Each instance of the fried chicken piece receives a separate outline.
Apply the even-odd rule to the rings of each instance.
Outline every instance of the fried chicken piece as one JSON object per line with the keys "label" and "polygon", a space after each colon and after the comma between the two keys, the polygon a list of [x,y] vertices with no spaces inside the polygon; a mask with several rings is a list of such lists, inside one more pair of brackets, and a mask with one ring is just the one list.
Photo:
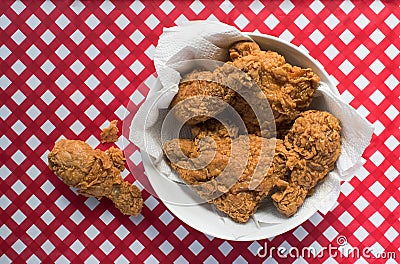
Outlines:
{"label": "fried chicken piece", "polygon": [[[255,213],[261,202],[271,191],[280,179],[284,179],[288,170],[286,166],[286,149],[281,140],[267,139],[253,135],[231,138],[226,128],[214,124],[210,126],[206,124],[194,128],[192,133],[196,136],[194,140],[184,139],[175,139],[164,143],[163,148],[171,163],[172,168],[176,170],[182,179],[192,187],[204,200],[215,205],[217,209],[223,212],[237,222],[244,223]],[[266,147],[261,154],[261,143]],[[248,155],[247,165],[243,162]],[[178,151],[180,146],[182,152]]]}
{"label": "fried chicken piece", "polygon": [[284,144],[289,152],[287,156],[287,165],[291,171],[289,181],[285,183],[280,184],[281,191],[271,195],[274,203],[280,212],[286,216],[290,216],[297,212],[298,207],[302,205],[306,197],[321,180],[333,169],[338,158],[341,152],[341,137],[340,135],[341,129],[339,120],[330,113],[313,110],[303,112],[295,121],[293,126],[285,137]]}
{"label": "fried chicken piece", "polygon": [[63,139],[56,143],[53,149],[48,156],[49,166],[64,183],[77,189],[79,193],[87,197],[93,196],[100,200],[103,196],[112,200],[116,207],[125,215],[136,215],[140,213],[143,205],[143,200],[139,189],[134,185],[123,181],[120,172],[124,167],[123,163],[124,159],[121,151],[111,147],[106,153],[98,149],[94,150],[85,142],[78,140],[69,140]]}
{"label": "fried chicken piece", "polygon": [[118,141],[118,136],[119,130],[117,126],[117,120],[113,120],[112,122],[111,120],[109,127],[103,129],[100,135],[101,142],[104,143],[109,143]]}
{"label": "fried chicken piece", "polygon": [[[282,142],[278,140],[276,142],[276,147],[272,162],[271,159],[264,156],[260,152],[260,144],[272,144],[267,141],[276,141],[273,139],[267,139],[259,137],[250,134],[250,156],[245,170],[236,183],[230,189],[220,196],[211,201],[218,209],[229,216],[234,220],[241,223],[247,222],[250,217],[254,214],[264,199],[277,185],[280,180],[285,178],[288,170],[286,166],[286,150],[283,146]],[[256,186],[253,190],[251,182],[255,178],[256,180]],[[255,168],[261,164],[261,169],[257,169]],[[241,159],[236,162],[243,162],[243,160]],[[241,135],[238,139],[240,140]]]}
{"label": "fried chicken piece", "polygon": [[[320,78],[309,68],[305,69],[286,63],[284,57],[273,51],[262,51],[256,42],[242,41],[232,45],[229,51],[232,60],[217,68],[213,72],[207,71],[195,71],[184,76],[179,86],[179,91],[171,102],[175,115],[180,121],[185,122],[189,125],[194,125],[214,117],[225,109],[226,104],[221,104],[220,99],[224,102],[235,104],[236,96],[234,91],[247,92],[254,92],[251,96],[252,100],[251,105],[265,105],[265,100],[256,100],[259,96],[255,84],[261,89],[271,107],[278,131],[288,127],[298,116],[304,110],[309,106],[314,95]],[[250,115],[248,119],[249,126],[257,125],[257,121]],[[236,103],[238,110],[241,104],[239,98]],[[242,111],[246,112],[247,108]]]}
{"label": "fried chicken piece", "polygon": [[185,122],[189,125],[193,125],[205,121],[223,111],[226,107],[219,100],[229,103],[234,95],[234,92],[223,84],[218,78],[217,74],[209,71],[193,71],[183,77],[181,83],[180,82],[178,92],[173,99],[170,105],[173,109],[175,115],[180,122]]}
{"label": "fried chicken piece", "polygon": [[[255,115],[253,108],[249,104],[244,98],[237,94],[232,102],[231,105],[238,113],[242,119],[246,127],[248,134],[254,134],[258,136],[266,137],[268,138],[275,137],[279,139],[283,139],[288,132],[292,125],[292,123],[285,123],[277,124],[280,126],[274,126],[270,123],[268,123],[268,118],[267,120],[263,119],[264,122],[262,127],[264,128],[263,133],[261,133],[261,126],[258,122],[262,120]],[[270,111],[264,108],[260,111]],[[256,105],[252,105],[256,107],[260,107],[260,104]]]}
{"label": "fried chicken piece", "polygon": [[[251,43],[252,48],[247,47],[251,45],[244,43],[235,44],[231,50],[231,56],[234,60],[227,63],[247,73],[258,85],[266,97],[274,114],[275,120],[277,127],[284,126],[297,118],[301,111],[304,111],[310,104],[315,93],[320,78],[309,68],[305,69],[286,63],[284,57],[273,51],[262,51],[252,46],[257,44]],[[248,86],[244,85],[244,89],[248,89]]]}

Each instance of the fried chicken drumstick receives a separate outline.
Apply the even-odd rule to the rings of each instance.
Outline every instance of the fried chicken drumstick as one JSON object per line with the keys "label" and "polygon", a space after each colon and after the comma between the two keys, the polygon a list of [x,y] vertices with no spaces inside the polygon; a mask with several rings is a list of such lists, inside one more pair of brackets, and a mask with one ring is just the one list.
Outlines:
{"label": "fried chicken drumstick", "polygon": [[124,181],[119,173],[124,169],[124,160],[122,151],[116,148],[112,147],[106,152],[96,149],[92,149],[89,145],[82,141],[78,140],[69,140],[63,139],[56,143],[53,149],[48,156],[49,166],[64,183],[77,189],[79,193],[87,197],[93,196],[100,200],[103,197],[109,198],[120,211],[126,215],[136,215],[140,213],[143,205],[143,201],[140,191],[136,186]]}

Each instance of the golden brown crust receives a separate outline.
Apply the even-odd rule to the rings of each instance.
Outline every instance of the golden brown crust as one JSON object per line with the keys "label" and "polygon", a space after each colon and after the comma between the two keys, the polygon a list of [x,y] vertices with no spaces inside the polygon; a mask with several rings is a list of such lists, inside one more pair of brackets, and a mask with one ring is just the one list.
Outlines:
{"label": "golden brown crust", "polygon": [[258,120],[253,110],[249,104],[248,104],[244,98],[237,94],[231,104],[232,106],[238,113],[241,117],[246,127],[248,133],[250,134],[254,134],[260,136],[261,136],[260,127]]}
{"label": "golden brown crust", "polygon": [[291,216],[296,212],[298,207],[303,203],[306,196],[334,167],[337,160],[341,152],[341,138],[340,134],[341,130],[339,120],[330,113],[313,110],[310,110],[302,113],[298,119],[294,122],[293,126],[285,137],[284,144],[288,150],[287,161],[287,166],[291,171],[289,181],[286,185],[281,186],[282,191],[275,193],[272,197],[276,206],[280,212],[287,216]]}
{"label": "golden brown crust", "polygon": [[241,41],[233,44],[229,50],[231,60],[232,59],[233,60],[249,55],[254,54],[260,51],[260,47],[259,46],[256,42],[250,41]]}
{"label": "golden brown crust", "polygon": [[299,186],[287,183],[286,187],[283,187],[283,191],[276,192],[272,196],[273,201],[279,212],[288,217],[289,217],[296,213],[299,207],[303,204],[305,199],[307,195],[307,191]]}
{"label": "golden brown crust", "polygon": [[[253,215],[263,199],[267,196],[276,185],[278,180],[285,178],[287,170],[286,165],[286,150],[281,140],[263,138],[254,135],[242,136],[232,139],[228,135],[227,130],[220,125],[220,129],[214,124],[209,131],[203,126],[194,140],[178,139],[165,142],[163,148],[167,156],[172,158],[171,166],[176,170],[182,179],[193,187],[202,198],[215,205],[217,209],[225,213],[237,222],[246,222]],[[177,155],[177,147],[179,143],[182,147],[183,154],[192,159],[200,158],[194,165],[206,167],[195,170],[186,169],[182,166],[188,161],[185,157]],[[229,161],[231,167],[226,175],[221,174],[226,168]],[[236,144],[235,157],[231,154],[231,146]],[[266,147],[266,152],[261,153],[261,143]],[[255,186],[250,186],[253,179]],[[243,164],[248,156],[247,164]],[[204,160],[212,160],[208,164]],[[249,154],[246,150],[247,145],[249,149]]]}
{"label": "golden brown crust", "polygon": [[[237,93],[235,97],[232,101],[231,106],[237,111],[244,123],[247,130],[247,133],[269,138],[274,137],[279,139],[283,139],[288,132],[292,125],[292,123],[290,122],[279,123],[274,126],[270,123],[266,122],[269,120],[264,120],[263,127],[264,129],[262,134],[261,131],[261,127],[258,121],[263,118],[258,118],[254,112],[253,108],[247,103],[245,99],[238,94]],[[264,108],[260,110],[265,112],[270,111],[270,109]],[[260,107],[258,104],[256,107]]]}
{"label": "golden brown crust", "polygon": [[[285,156],[286,154],[286,150],[283,146],[282,142],[278,141],[276,143],[276,150],[272,161],[259,153],[261,141],[267,141],[268,139],[250,135],[250,156],[245,170],[236,183],[226,192],[217,198],[210,201],[209,202],[213,204],[221,211],[225,213],[235,221],[242,223],[247,222],[248,220],[256,211],[265,197],[274,189],[280,179],[285,179],[287,171]],[[257,164],[262,167],[270,165],[269,169],[262,171],[262,175],[260,175],[255,171]],[[253,189],[249,186],[253,177],[262,181]]]}
{"label": "golden brown crust", "polygon": [[109,127],[103,129],[100,135],[101,142],[104,143],[109,143],[118,141],[118,137],[119,130],[117,126],[118,121],[117,120],[113,120],[112,122],[111,120]]}
{"label": "golden brown crust", "polygon": [[126,159],[124,158],[122,150],[118,149],[120,148],[110,147],[106,152],[112,161],[115,168],[116,167],[118,170],[123,171],[125,168],[125,161]]}
{"label": "golden brown crust", "polygon": [[211,117],[216,115],[225,109],[225,106],[221,104],[219,100],[229,103],[233,97],[234,93],[232,90],[223,85],[221,81],[217,81],[216,76],[213,72],[207,71],[194,71],[184,76],[179,86],[178,92],[173,99],[170,105],[173,109],[175,115],[180,122],[185,122],[189,125],[193,125],[207,120]]}
{"label": "golden brown crust", "polygon": [[48,156],[49,166],[64,183],[77,189],[79,193],[87,197],[93,196],[99,199],[106,197],[112,200],[117,208],[124,214],[137,215],[141,210],[143,202],[139,189],[135,186],[123,181],[119,171],[123,166],[124,159],[121,151],[114,148],[109,149],[107,153],[97,149],[92,149],[89,145],[82,141],[78,140],[69,140],[63,139],[56,143],[53,149]]}
{"label": "golden brown crust", "polygon": [[110,196],[107,197],[112,200],[114,204],[123,214],[128,215],[138,215],[142,208],[143,204],[143,200],[140,191],[136,186],[125,181],[120,184],[114,186]]}
{"label": "golden brown crust", "polygon": [[240,57],[229,63],[233,66],[247,73],[258,85],[266,97],[274,114],[275,120],[277,127],[291,122],[304,110],[309,106],[315,93],[320,78],[309,68],[305,69],[286,63],[284,57],[275,52],[269,51],[256,51],[249,55]]}

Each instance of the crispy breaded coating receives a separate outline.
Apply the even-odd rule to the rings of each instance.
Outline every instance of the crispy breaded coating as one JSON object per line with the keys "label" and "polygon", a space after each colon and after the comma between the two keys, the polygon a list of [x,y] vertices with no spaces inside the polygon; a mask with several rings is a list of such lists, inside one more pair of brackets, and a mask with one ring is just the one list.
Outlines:
{"label": "crispy breaded coating", "polygon": [[[244,223],[255,213],[261,202],[271,191],[280,179],[284,179],[288,171],[286,164],[286,150],[281,140],[267,139],[253,135],[230,138],[225,128],[218,129],[218,125],[212,124],[211,130],[207,130],[207,124],[200,128],[194,128],[195,140],[177,139],[165,142],[163,146],[164,152],[171,161],[171,165],[185,182],[189,184],[202,198],[215,205],[217,209],[225,213],[235,221]],[[261,154],[261,143],[266,147]],[[180,145],[182,152],[177,151]],[[235,151],[235,155],[231,155],[231,151]],[[248,162],[244,163],[248,154]],[[229,169],[227,166],[230,160]]]}
{"label": "crispy breaded coating", "polygon": [[281,183],[281,190],[271,196],[279,211],[286,216],[291,216],[296,212],[299,206],[303,204],[305,198],[322,179],[333,169],[338,158],[341,152],[341,137],[340,135],[341,129],[339,120],[331,114],[326,112],[311,110],[302,113],[295,121],[285,138],[284,144],[289,152],[287,156],[287,166],[291,171],[288,183]]}
{"label": "crispy breaded coating", "polygon": [[97,149],[93,149],[85,142],[78,140],[68,140],[64,139],[57,142],[48,156],[49,166],[64,183],[77,189],[77,192],[87,197],[93,196],[100,200],[103,196],[112,200],[115,205],[123,214],[130,215],[136,215],[140,213],[143,205],[143,200],[139,189],[135,186],[127,182],[124,182],[120,174],[120,170],[124,167],[123,162],[122,152],[116,150],[115,148],[109,149],[107,153]]}
{"label": "crispy breaded coating", "polygon": [[[306,69],[291,65],[285,62],[284,57],[273,51],[263,51],[256,49],[252,49],[248,48],[237,56],[235,54],[233,62],[226,62],[229,64],[247,73],[258,85],[266,97],[274,114],[275,120],[277,127],[291,122],[303,111],[309,106],[315,93],[320,78],[308,68]],[[252,50],[249,52],[246,50]]]}
{"label": "crispy breaded coating", "polygon": [[[256,114],[255,114],[253,109],[247,101],[244,98],[237,94],[232,101],[231,106],[237,111],[244,123],[246,127],[248,134],[254,134],[258,136],[268,137],[266,138],[275,137],[281,139],[287,134],[293,123],[285,123],[277,124],[280,126],[274,126],[268,122],[268,120],[257,118]],[[261,126],[259,123],[262,119],[264,122],[262,127],[264,128],[263,133],[261,133]],[[264,108],[260,111],[270,111]],[[254,105],[252,106],[260,107],[260,105]]]}
{"label": "crispy breaded coating", "polygon": [[109,143],[118,141],[118,137],[119,130],[117,126],[118,121],[117,120],[113,120],[112,122],[111,120],[109,127],[103,129],[100,135],[101,142],[104,143]]}
{"label": "crispy breaded coating", "polygon": [[112,147],[110,147],[106,152],[107,155],[109,156],[113,163],[114,167],[116,167],[118,170],[123,171],[125,168],[125,163],[126,159],[124,158],[122,150],[118,148]]}
{"label": "crispy breaded coating", "polygon": [[[264,143],[273,145],[269,141],[273,141],[273,139],[267,139],[259,137],[250,134],[250,156],[245,170],[236,183],[227,191],[224,194],[209,202],[213,203],[219,210],[225,213],[235,221],[242,223],[247,222],[250,217],[254,214],[266,196],[271,192],[281,179],[284,179],[288,171],[286,164],[286,150],[280,140],[276,140],[276,147],[272,162],[272,164],[270,158],[263,156],[260,152],[260,145],[264,140]],[[249,186],[253,177],[262,179],[254,189]],[[263,167],[269,162],[270,166],[267,170],[260,169],[262,171],[255,172],[257,164]],[[239,136],[239,140],[243,136]]]}
{"label": "crispy breaded coating", "polygon": [[234,94],[234,92],[223,84],[217,77],[217,75],[209,71],[194,71],[182,77],[178,92],[173,99],[170,105],[173,109],[175,115],[180,122],[185,122],[189,125],[193,125],[205,121],[223,111],[226,107],[217,100],[221,100],[228,103],[230,102]]}
{"label": "crispy breaded coating", "polygon": [[241,117],[244,123],[249,134],[254,134],[260,136],[261,136],[260,127],[260,125],[256,116],[252,108],[246,101],[244,98],[237,94],[231,104],[232,106],[238,113]]}
{"label": "crispy breaded coating", "polygon": [[233,44],[229,50],[230,56],[231,59],[234,60],[244,56],[250,55],[258,52],[262,50],[260,49],[259,45],[255,42],[251,41],[241,41]]}

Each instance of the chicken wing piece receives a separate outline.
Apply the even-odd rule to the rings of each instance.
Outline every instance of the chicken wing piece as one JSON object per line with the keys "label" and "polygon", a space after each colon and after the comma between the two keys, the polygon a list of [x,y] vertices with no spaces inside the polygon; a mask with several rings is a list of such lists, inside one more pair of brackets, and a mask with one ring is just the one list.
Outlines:
{"label": "chicken wing piece", "polygon": [[341,129],[339,120],[330,113],[313,110],[303,112],[295,121],[293,126],[285,137],[284,144],[288,151],[287,158],[287,165],[291,172],[290,173],[289,182],[280,184],[281,191],[271,195],[274,203],[280,212],[287,216],[292,216],[303,203],[305,198],[322,179],[333,169],[338,158],[341,152],[341,137],[340,135]]}
{"label": "chicken wing piece", "polygon": [[213,72],[207,71],[194,71],[184,76],[180,84],[178,92],[172,101],[170,105],[173,109],[175,115],[180,122],[185,122],[189,125],[193,125],[205,121],[221,112],[225,109],[225,105],[221,104],[221,100],[224,102],[229,103],[233,97],[234,93],[232,90],[222,84],[222,83]]}
{"label": "chicken wing piece", "polygon": [[[256,211],[261,202],[271,191],[276,186],[278,181],[285,178],[288,170],[286,166],[286,149],[281,140],[267,139],[253,135],[231,138],[226,128],[222,128],[214,123],[210,126],[206,123],[194,128],[195,140],[177,139],[165,142],[163,148],[165,153],[170,160],[171,165],[185,182],[189,184],[204,200],[215,205],[217,209],[225,213],[235,221],[245,223]],[[263,143],[265,147],[263,154],[260,147]],[[180,145],[182,152],[177,151]],[[255,187],[251,185],[256,181]]]}
{"label": "chicken wing piece", "polygon": [[112,200],[115,205],[123,214],[130,215],[136,215],[140,213],[143,203],[140,191],[137,187],[127,182],[124,182],[120,174],[120,170],[124,168],[124,159],[121,151],[111,147],[107,152],[92,149],[89,145],[82,141],[78,140],[68,140],[64,139],[57,142],[48,156],[49,166],[64,183],[77,189],[80,194],[88,197],[93,196],[100,200],[103,196]]}

